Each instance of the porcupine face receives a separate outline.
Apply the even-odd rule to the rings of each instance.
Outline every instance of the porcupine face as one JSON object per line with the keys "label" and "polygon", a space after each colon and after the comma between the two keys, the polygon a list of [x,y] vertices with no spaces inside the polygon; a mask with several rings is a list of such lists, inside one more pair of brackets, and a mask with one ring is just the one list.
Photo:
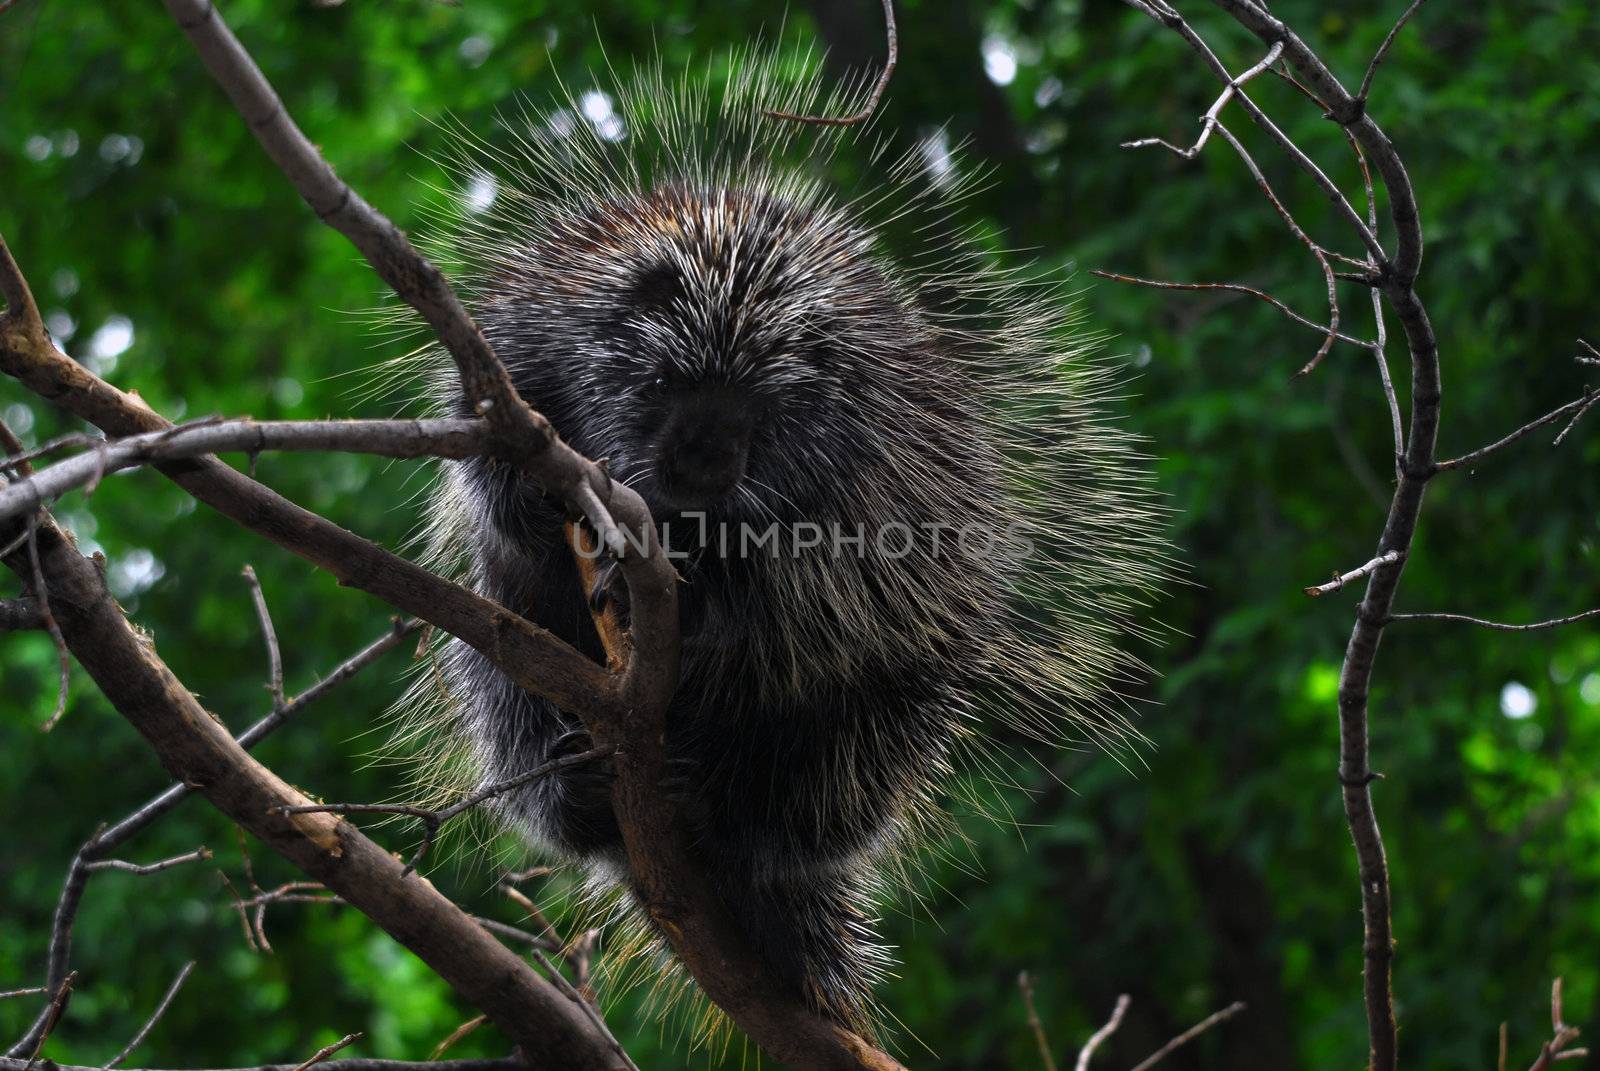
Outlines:
{"label": "porcupine face", "polygon": [[[494,303],[507,315],[487,318],[492,340],[507,354],[520,388],[576,448],[609,461],[613,473],[644,496],[658,518],[697,510],[724,520],[810,517],[882,452],[884,391],[906,385],[886,381],[882,372],[905,347],[914,313],[870,259],[867,235],[821,207],[798,208],[773,195],[741,190],[671,186],[632,198],[601,203],[558,223],[500,276],[509,283]],[[494,339],[496,319],[517,325],[513,340]]]}

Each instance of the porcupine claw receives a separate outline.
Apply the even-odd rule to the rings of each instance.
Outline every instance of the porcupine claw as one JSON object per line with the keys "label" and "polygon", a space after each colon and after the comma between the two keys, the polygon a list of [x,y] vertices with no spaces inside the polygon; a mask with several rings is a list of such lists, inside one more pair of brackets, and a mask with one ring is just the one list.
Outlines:
{"label": "porcupine claw", "polygon": [[608,559],[598,566],[589,599],[589,605],[592,612],[597,615],[605,613],[609,609],[614,610],[619,625],[626,627],[629,619],[630,601],[627,586],[618,560]]}

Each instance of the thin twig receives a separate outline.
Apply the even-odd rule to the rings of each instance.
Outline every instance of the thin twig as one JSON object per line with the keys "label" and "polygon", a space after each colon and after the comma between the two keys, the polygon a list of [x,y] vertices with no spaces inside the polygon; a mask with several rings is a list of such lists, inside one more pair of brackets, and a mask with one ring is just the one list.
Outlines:
{"label": "thin twig", "polygon": [[71,656],[58,623],[52,613],[46,584],[39,559],[37,539],[39,514],[31,514],[27,523],[27,545],[29,564],[32,573],[33,595],[37,601],[42,621],[56,648],[58,659],[58,686],[56,702],[51,715],[40,727],[41,732],[51,732],[66,712],[70,682]]}
{"label": "thin twig", "polygon": [[193,851],[172,857],[150,864],[137,864],[118,859],[102,859],[85,864],[85,871],[96,872],[104,870],[116,870],[141,876],[153,874],[190,862],[210,860],[213,856],[209,849],[202,847]]}
{"label": "thin twig", "polygon": [[274,713],[281,711],[286,704],[283,664],[277,636],[261,584],[252,566],[247,563],[242,572],[250,591],[261,628],[269,665],[269,678],[268,689],[272,697]]}
{"label": "thin twig", "polygon": [[[1586,391],[1584,396],[1567,403],[1526,424],[1493,443],[1463,455],[1436,463],[1436,471],[1446,471],[1470,465],[1516,442],[1539,428],[1556,421],[1569,414],[1575,414],[1574,421],[1590,408],[1600,396],[1600,391]],[[1565,435],[1565,430],[1552,445],[1557,445]]]}
{"label": "thin twig", "polygon": [[149,1018],[123,1049],[104,1065],[104,1071],[111,1071],[124,1061],[145,1039],[166,1012],[195,966],[195,961],[190,961],[183,966]]}
{"label": "thin twig", "polygon": [[423,840],[405,867],[405,873],[410,874],[427,854],[443,824],[490,799],[540,778],[564,769],[609,757],[617,750],[608,745],[552,760],[512,778],[484,786],[451,806],[440,809],[428,808],[413,804],[372,804],[350,803],[298,805],[279,807],[278,812],[285,814],[329,813],[341,815],[362,814],[392,814],[414,818],[422,822],[424,827]]}
{"label": "thin twig", "polygon": [[1213,1027],[1229,1019],[1245,1010],[1247,1006],[1243,1001],[1237,1001],[1213,1014],[1169,1041],[1149,1057],[1134,1067],[1131,1071],[1147,1071],[1175,1050],[1186,1044]]}
{"label": "thin twig", "polygon": [[1296,374],[1303,377],[1313,371],[1326,355],[1339,335],[1340,309],[1338,303],[1334,273],[1325,251],[1304,232],[1275,193],[1258,165],[1239,140],[1225,125],[1218,122],[1216,126],[1219,132],[1230,144],[1251,173],[1259,188],[1295,238],[1307,247],[1317,261],[1324,274],[1330,311],[1326,338],[1309,362]]}
{"label": "thin twig", "polygon": [[811,125],[832,126],[845,126],[861,124],[874,114],[889,84],[898,61],[898,43],[893,0],[881,0],[886,26],[887,52],[884,66],[865,104],[857,112],[845,117],[832,117],[805,115],[770,109],[764,110],[767,116],[775,119],[793,121]]}
{"label": "thin twig", "polygon": [[1399,551],[1389,551],[1344,574],[1336,574],[1334,579],[1321,585],[1309,586],[1303,589],[1305,594],[1312,597],[1318,597],[1338,591],[1351,582],[1369,575],[1377,569],[1385,565],[1398,563],[1405,555]]}
{"label": "thin twig", "polygon": [[347,1035],[338,1041],[324,1047],[307,1060],[296,1066],[292,1071],[306,1071],[313,1066],[321,1063],[338,1052],[348,1047],[365,1036],[363,1031],[358,1031]]}
{"label": "thin twig", "polygon": [[1355,97],[1357,101],[1366,102],[1375,73],[1387,55],[1396,38],[1403,28],[1425,0],[1414,0],[1390,30],[1370,62]]}
{"label": "thin twig", "polygon": [[1466,623],[1498,631],[1515,632],[1535,631],[1557,627],[1600,616],[1600,607],[1566,617],[1527,624],[1506,624],[1460,614],[1435,612],[1390,614],[1385,622],[1429,620],[1440,620]]}
{"label": "thin twig", "polygon": [[1127,993],[1118,997],[1115,1007],[1110,1017],[1102,1027],[1090,1036],[1081,1050],[1076,1061],[1075,1071],[1087,1071],[1094,1052],[1103,1043],[1119,1028],[1131,1001]]}
{"label": "thin twig", "polygon": [[60,1021],[64,1013],[71,995],[77,972],[73,971],[66,975],[57,988],[42,1017],[42,1027],[29,1055],[25,1071],[31,1071],[38,1060],[44,1046],[53,1030]]}
{"label": "thin twig", "polygon": [[487,1015],[480,1014],[465,1021],[448,1035],[434,1048],[429,1057],[429,1061],[437,1061],[451,1048],[458,1042],[475,1031],[487,1022]]}
{"label": "thin twig", "polygon": [[1152,137],[1122,142],[1120,148],[1133,149],[1152,146],[1164,147],[1186,160],[1193,160],[1204,147],[1218,121],[1221,110],[1242,86],[1271,67],[1282,54],[1282,42],[1273,43],[1264,59],[1234,79],[1230,80],[1211,106],[1201,118],[1202,130],[1195,143],[1187,149],[1182,149],[1161,138]]}
{"label": "thin twig", "polygon": [[1560,446],[1584,415],[1600,401],[1600,391],[1589,391],[1587,402],[1575,413],[1567,424],[1551,443],[1554,448]]}
{"label": "thin twig", "polygon": [[[1192,291],[1225,291],[1239,293],[1254,297],[1271,305],[1295,322],[1326,336],[1331,331],[1328,325],[1318,323],[1296,312],[1282,301],[1258,289],[1235,283],[1187,283],[1156,280],[1096,269],[1091,269],[1090,274],[1110,280],[1161,289]],[[1333,338],[1369,350],[1374,347],[1372,342],[1334,331]]]}
{"label": "thin twig", "polygon": [[1033,997],[1033,990],[1031,977],[1027,971],[1021,971],[1018,976],[1017,983],[1025,1005],[1028,1024],[1033,1034],[1039,1051],[1042,1067],[1047,1071],[1056,1071],[1056,1067],[1051,1051],[1051,1047],[1042,1022],[1038,1016]]}
{"label": "thin twig", "polygon": [[46,992],[45,987],[34,986],[36,987],[28,987],[6,991],[0,991],[0,1000],[24,996],[40,994]]}
{"label": "thin twig", "polygon": [[1546,1071],[1554,1062],[1585,1058],[1589,1054],[1586,1048],[1567,1048],[1580,1034],[1579,1028],[1565,1024],[1562,1006],[1562,981],[1558,976],[1552,983],[1551,1006],[1552,1038],[1544,1044],[1530,1071]]}

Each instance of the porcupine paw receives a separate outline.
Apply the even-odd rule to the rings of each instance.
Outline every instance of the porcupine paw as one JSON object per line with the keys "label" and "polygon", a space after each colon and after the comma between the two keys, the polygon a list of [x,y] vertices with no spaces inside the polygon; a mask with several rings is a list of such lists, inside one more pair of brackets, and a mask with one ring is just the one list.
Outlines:
{"label": "porcupine paw", "polygon": [[[556,772],[559,783],[557,818],[562,838],[575,849],[582,850],[613,842],[619,837],[611,804],[611,794],[614,772],[611,757],[607,755],[568,766]],[[590,734],[583,728],[567,730],[552,743],[547,757],[551,761],[578,755],[594,748]]]}
{"label": "porcupine paw", "polygon": [[619,561],[613,558],[607,558],[597,566],[593,586],[588,600],[592,612],[597,615],[610,611],[614,614],[619,625],[626,628],[629,623],[631,604],[626,582]]}

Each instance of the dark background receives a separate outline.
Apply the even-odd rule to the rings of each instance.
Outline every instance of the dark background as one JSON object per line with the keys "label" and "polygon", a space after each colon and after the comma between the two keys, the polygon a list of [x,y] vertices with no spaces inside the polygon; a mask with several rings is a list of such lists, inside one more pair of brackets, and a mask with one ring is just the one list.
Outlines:
{"label": "dark background", "polygon": [[[1335,680],[1356,594],[1307,601],[1299,589],[1370,557],[1390,486],[1389,431],[1371,355],[1341,345],[1311,378],[1291,381],[1317,337],[1242,297],[1145,291],[1080,275],[1090,316],[1136,373],[1128,420],[1151,439],[1192,579],[1160,606],[1176,637],[1160,652],[1143,727],[1156,746],[1135,776],[1100,756],[1045,756],[1071,790],[1024,764],[1014,828],[967,820],[974,851],[933,868],[924,902],[891,908],[889,927],[905,962],[882,998],[905,1027],[900,1049],[915,1065],[1039,1067],[1014,980],[1027,970],[1060,1059],[1129,992],[1133,1010],[1098,1065],[1129,1067],[1187,1024],[1238,998],[1251,1007],[1170,1066],[1353,1068],[1365,1060],[1357,883],[1335,775]],[[24,0],[0,15],[0,225],[67,350],[170,417],[388,415],[393,404],[364,396],[370,366],[396,353],[355,314],[378,302],[378,283],[340,236],[320,226],[272,168],[158,4]],[[1593,624],[1516,636],[1439,623],[1394,627],[1383,642],[1372,706],[1376,798],[1393,868],[1402,1059],[1413,1068],[1493,1066],[1497,1024],[1509,1020],[1513,1065],[1529,1063],[1548,1030],[1548,982],[1565,976],[1569,1021],[1594,1025],[1600,975],[1600,635]],[[1233,279],[1263,285],[1318,318],[1323,282],[1220,139],[1193,163],[1117,145],[1150,134],[1188,142],[1217,85],[1178,38],[1112,0],[962,3],[901,3],[901,62],[879,128],[907,140],[944,126],[993,177],[966,213],[1057,273],[1096,267],[1179,280]],[[1428,248],[1420,289],[1440,336],[1445,386],[1441,455],[1464,453],[1580,393],[1575,338],[1600,336],[1593,264],[1600,230],[1600,30],[1587,4],[1497,1],[1425,6],[1379,74],[1371,108],[1399,147],[1419,191]],[[872,0],[827,0],[791,7],[642,0],[603,3],[231,0],[223,10],[313,140],[367,199],[415,231],[445,113],[482,128],[518,92],[544,103],[561,80],[582,93],[610,61],[624,71],[656,50],[671,69],[752,38],[826,46],[839,69],[878,63],[882,29]],[[349,909],[287,904],[270,913],[271,956],[247,949],[215,868],[243,883],[240,848],[230,827],[196,800],[124,849],[139,862],[210,844],[215,864],[94,880],[78,928],[79,992],[47,1052],[57,1060],[102,1063],[123,1045],[186,959],[197,973],[132,1064],[187,1067],[299,1059],[350,1030],[369,1033],[353,1053],[419,1059],[470,1014],[421,964]],[[153,474],[135,473],[62,501],[56,514],[89,547],[104,548],[122,601],[181,678],[236,729],[265,711],[264,656],[240,567],[253,562],[272,602],[294,692],[383,630],[387,609],[210,514]],[[42,636],[0,636],[0,990],[38,982],[52,907],[74,846],[165,783],[153,756],[80,674],[60,728],[38,734],[54,698],[54,652]],[[1397,607],[1534,621],[1600,604],[1600,443],[1592,419],[1555,452],[1543,431],[1490,464],[1436,481]],[[396,653],[259,751],[285,778],[331,800],[402,795],[404,768],[372,760],[409,661]],[[423,467],[333,456],[262,458],[259,475],[300,502],[394,547],[412,530]],[[1403,3],[1274,3],[1352,86]],[[1336,128],[1270,77],[1250,90],[1354,197],[1359,179]],[[608,1016],[642,1066],[716,1065],[721,1052],[688,1054],[626,997]],[[1228,111],[1302,225],[1346,249],[1323,198]],[[492,892],[493,864],[461,838],[429,877],[479,911],[517,918]],[[34,443],[71,425],[13,384],[0,382],[0,414]],[[1235,71],[1259,59],[1258,45],[1201,3],[1185,5]],[[38,1008],[34,998],[0,1002],[0,1037],[16,1036]],[[1363,293],[1343,291],[1350,331],[1371,334]],[[503,1040],[484,1029],[451,1055],[503,1052]],[[263,885],[296,876],[256,846]],[[403,824],[377,833],[400,851],[416,841]]]}

